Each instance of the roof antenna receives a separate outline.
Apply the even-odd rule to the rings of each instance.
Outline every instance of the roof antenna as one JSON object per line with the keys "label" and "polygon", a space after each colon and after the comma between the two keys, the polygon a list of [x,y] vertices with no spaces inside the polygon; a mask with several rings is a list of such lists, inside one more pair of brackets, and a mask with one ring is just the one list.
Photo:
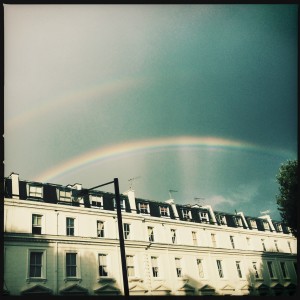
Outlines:
{"label": "roof antenna", "polygon": [[170,199],[173,199],[172,194],[172,193],[177,192],[179,191],[173,190],[169,190],[169,195]]}
{"label": "roof antenna", "polygon": [[141,178],[141,176],[136,176],[138,177],[131,178],[128,180],[130,183],[129,189],[132,190],[133,185],[133,181],[137,179]]}

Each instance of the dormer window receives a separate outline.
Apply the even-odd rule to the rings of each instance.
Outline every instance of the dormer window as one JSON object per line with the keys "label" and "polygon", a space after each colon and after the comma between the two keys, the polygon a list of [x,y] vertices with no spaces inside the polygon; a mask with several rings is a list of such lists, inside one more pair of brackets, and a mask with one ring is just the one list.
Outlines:
{"label": "dormer window", "polygon": [[71,202],[71,195],[72,197],[71,191],[70,189],[62,188],[60,189],[59,190],[59,201],[70,202]]}
{"label": "dormer window", "polygon": [[219,224],[222,225],[227,225],[226,219],[225,215],[216,215],[216,217],[218,221]]}
{"label": "dormer window", "polygon": [[161,206],[159,207],[160,209],[160,215],[163,217],[169,217],[169,207],[165,206]]}
{"label": "dormer window", "polygon": [[186,220],[190,220],[192,219],[191,210],[187,209],[183,209],[182,211],[183,219]]}
{"label": "dormer window", "polygon": [[[125,211],[125,199],[124,198],[120,198],[120,202],[121,210],[124,211]],[[115,211],[117,209],[116,200],[117,199],[113,198],[114,207]]]}
{"label": "dormer window", "polygon": [[150,212],[149,207],[149,203],[139,203],[139,209],[141,214],[149,214]]}
{"label": "dormer window", "polygon": [[29,192],[28,190],[28,195],[29,197],[42,198],[43,196],[43,186],[41,185],[33,184],[29,184],[28,186]]}
{"label": "dormer window", "polygon": [[275,224],[275,229],[276,227],[277,232],[282,232],[282,225],[280,223],[276,223],[278,224]]}
{"label": "dormer window", "polygon": [[265,230],[269,231],[270,229],[268,221],[263,221],[263,225],[264,229]]}
{"label": "dormer window", "polygon": [[93,208],[103,209],[103,197],[98,195],[89,195],[89,198],[92,209]]}
{"label": "dormer window", "polygon": [[201,222],[209,222],[209,217],[207,212],[200,212],[200,218]]}
{"label": "dormer window", "polygon": [[250,219],[250,222],[251,228],[256,229],[257,229],[257,224],[255,220],[254,219]]}
{"label": "dormer window", "polygon": [[236,216],[234,217],[236,225],[240,227],[243,227],[242,219],[240,217]]}

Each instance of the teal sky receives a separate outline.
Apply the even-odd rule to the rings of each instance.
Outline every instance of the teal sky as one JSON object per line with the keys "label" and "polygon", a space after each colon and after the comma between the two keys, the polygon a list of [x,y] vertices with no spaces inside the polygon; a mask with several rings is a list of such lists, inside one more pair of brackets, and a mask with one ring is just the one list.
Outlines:
{"label": "teal sky", "polygon": [[178,190],[173,195],[177,203],[198,203],[194,198],[201,197],[200,204],[211,204],[214,209],[230,212],[242,210],[247,215],[259,216],[261,211],[269,210],[272,217],[279,220],[275,197],[279,190],[275,178],[281,163],[297,157],[297,121],[298,5],[226,5],[4,5],[5,87],[5,175],[15,172],[20,174],[21,179],[34,180],[50,170],[93,150],[143,140],[183,136],[210,137],[254,145],[258,151],[247,151],[243,148],[190,146],[142,151],[91,163],[46,179],[47,182],[63,184],[81,183],[87,188],[109,181],[115,177],[119,177],[121,193],[129,188],[128,179],[140,176],[133,184],[138,197],[160,201],[169,199],[168,189]]}

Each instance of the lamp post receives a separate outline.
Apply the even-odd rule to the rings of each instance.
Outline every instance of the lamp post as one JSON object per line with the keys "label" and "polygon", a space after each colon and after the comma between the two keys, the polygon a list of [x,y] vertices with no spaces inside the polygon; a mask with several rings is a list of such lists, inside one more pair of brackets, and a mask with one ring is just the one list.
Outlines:
{"label": "lamp post", "polygon": [[106,183],[87,189],[83,192],[81,193],[82,195],[89,191],[103,186],[108,185],[113,183],[114,185],[115,193],[115,197],[117,209],[118,230],[119,232],[120,252],[121,256],[122,270],[123,279],[124,293],[125,296],[129,296],[128,276],[127,272],[126,259],[125,248],[123,232],[122,216],[121,211],[120,196],[119,189],[119,185],[118,178],[114,178],[114,180],[110,182]]}

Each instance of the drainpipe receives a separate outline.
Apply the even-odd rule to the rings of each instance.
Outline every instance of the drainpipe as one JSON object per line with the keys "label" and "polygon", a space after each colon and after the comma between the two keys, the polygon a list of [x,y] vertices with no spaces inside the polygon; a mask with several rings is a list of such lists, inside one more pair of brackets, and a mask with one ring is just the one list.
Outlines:
{"label": "drainpipe", "polygon": [[[58,241],[56,240],[55,244],[56,248],[55,251],[56,249],[55,258],[55,278],[56,276],[55,281],[55,295],[58,295]],[[57,212],[56,215],[56,228],[57,240],[58,238],[58,218],[59,212]]]}

